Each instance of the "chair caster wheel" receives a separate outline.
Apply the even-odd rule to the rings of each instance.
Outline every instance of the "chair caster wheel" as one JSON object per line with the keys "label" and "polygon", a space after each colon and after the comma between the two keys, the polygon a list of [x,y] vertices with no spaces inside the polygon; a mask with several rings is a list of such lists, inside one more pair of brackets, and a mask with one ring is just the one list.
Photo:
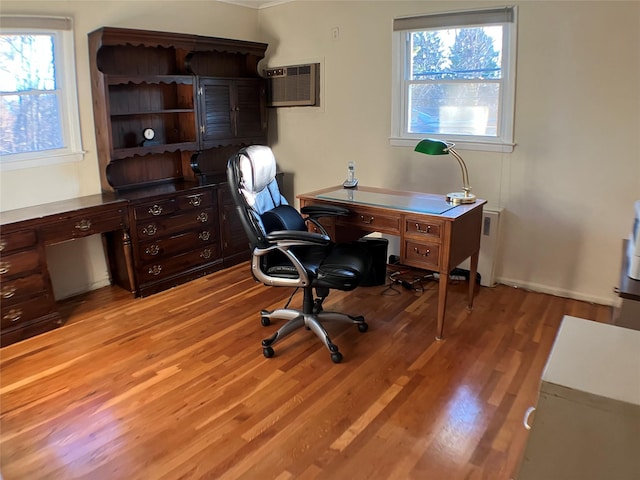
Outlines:
{"label": "chair caster wheel", "polygon": [[270,358],[274,356],[274,351],[272,347],[264,347],[263,350],[263,354],[265,358]]}
{"label": "chair caster wheel", "polygon": [[363,322],[358,324],[358,330],[363,333],[368,331],[368,324]]}
{"label": "chair caster wheel", "polygon": [[331,354],[331,359],[333,362],[334,363],[340,363],[343,359],[343,355],[339,352],[335,352]]}
{"label": "chair caster wheel", "polygon": [[261,318],[261,322],[262,326],[269,326],[271,323],[269,318],[264,316],[262,317]]}

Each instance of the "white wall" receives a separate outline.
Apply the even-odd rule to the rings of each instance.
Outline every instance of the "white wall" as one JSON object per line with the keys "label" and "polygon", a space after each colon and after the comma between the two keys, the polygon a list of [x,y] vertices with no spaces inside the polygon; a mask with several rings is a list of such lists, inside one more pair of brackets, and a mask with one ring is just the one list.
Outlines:
{"label": "white wall", "polygon": [[[475,194],[488,200],[487,208],[504,208],[498,278],[502,282],[569,297],[609,304],[617,300],[611,288],[618,283],[622,239],[630,232],[634,203],[640,196],[640,2],[523,1],[514,3],[519,6],[518,60],[515,135],[517,146],[512,154],[463,151]],[[391,33],[393,17],[501,4],[496,2],[376,1],[296,1],[258,11],[263,41],[270,43],[265,64],[271,67],[316,60],[322,63],[321,107],[280,108],[270,113],[272,144],[282,169],[293,174],[295,194],[339,183],[345,178],[347,162],[354,159],[361,184],[444,194],[460,187],[459,166],[445,157],[425,157],[406,147],[390,147]],[[332,28],[339,27],[339,39],[332,39]]]}
{"label": "white wall", "polygon": [[[69,16],[74,17],[77,79],[83,148],[87,152],[82,162],[12,171],[0,172],[0,212],[37,204],[99,193],[100,187],[92,108],[87,33],[104,26],[167,31],[255,41],[259,41],[257,10],[211,1],[4,1],[0,2],[0,14],[23,14]],[[108,284],[108,270],[99,236],[93,236],[70,243],[48,247],[47,252],[56,298],[62,298]]]}

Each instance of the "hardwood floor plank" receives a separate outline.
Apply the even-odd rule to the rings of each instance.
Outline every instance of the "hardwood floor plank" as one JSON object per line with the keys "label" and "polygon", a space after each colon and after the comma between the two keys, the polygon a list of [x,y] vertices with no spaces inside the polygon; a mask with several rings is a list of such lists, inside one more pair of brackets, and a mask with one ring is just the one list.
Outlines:
{"label": "hardwood floor plank", "polygon": [[[449,291],[444,340],[435,342],[437,283],[425,283],[423,292],[377,286],[330,294],[324,309],[365,315],[371,328],[364,334],[351,325],[329,324],[326,329],[345,357],[342,364],[332,364],[328,351],[312,332],[301,329],[277,344],[275,358],[264,359],[260,342],[283,323],[261,327],[259,310],[284,307],[292,290],[261,286],[252,279],[246,263],[146,298],[136,299],[117,287],[107,287],[63,302],[64,327],[0,349],[0,469],[4,479],[221,479],[472,479],[509,480],[516,470],[528,435],[521,422],[526,409],[536,401],[540,377],[563,315],[570,314],[608,323],[610,308],[503,286],[479,289],[473,312],[466,311],[467,284],[453,281]],[[301,293],[291,297],[291,307],[300,307]]]}

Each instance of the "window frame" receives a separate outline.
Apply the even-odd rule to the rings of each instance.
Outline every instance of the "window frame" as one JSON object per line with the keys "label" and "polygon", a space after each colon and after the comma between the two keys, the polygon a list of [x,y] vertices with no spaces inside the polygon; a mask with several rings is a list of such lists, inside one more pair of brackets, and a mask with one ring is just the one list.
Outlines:
{"label": "window frame", "polygon": [[32,152],[25,152],[0,156],[0,171],[6,171],[38,167],[57,164],[82,161],[85,153],[82,147],[76,75],[73,20],[68,17],[10,16],[3,15],[0,19],[2,27],[2,33],[22,35],[37,34],[54,35],[54,58],[56,77],[56,94],[59,100],[61,131],[64,146],[62,148]]}
{"label": "window frame", "polygon": [[[517,6],[459,11],[395,18],[392,42],[392,110],[390,144],[394,146],[415,146],[417,142],[427,136],[456,143],[457,149],[466,150],[512,152],[515,145],[514,136],[517,41]],[[502,75],[499,99],[499,130],[495,136],[482,136],[433,133],[408,133],[408,100],[410,61],[407,39],[410,33],[416,31],[439,30],[447,28],[458,28],[487,26],[496,24],[503,25],[502,52]],[[512,21],[481,21],[483,16],[489,18],[496,12],[507,11],[508,8],[512,13]]]}

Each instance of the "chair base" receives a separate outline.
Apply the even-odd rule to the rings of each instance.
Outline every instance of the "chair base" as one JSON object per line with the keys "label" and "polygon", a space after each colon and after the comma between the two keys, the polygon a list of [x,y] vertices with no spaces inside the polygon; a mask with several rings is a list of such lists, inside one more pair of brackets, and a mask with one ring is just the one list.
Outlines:
{"label": "chair base", "polygon": [[321,322],[330,321],[345,323],[356,324],[360,332],[367,332],[368,326],[363,316],[351,316],[343,313],[322,311],[315,313],[306,313],[293,309],[277,309],[273,311],[261,310],[261,321],[263,325],[270,325],[270,318],[275,318],[287,320],[287,322],[270,337],[262,341],[263,353],[266,358],[271,358],[274,354],[273,345],[303,326],[315,333],[318,338],[323,342],[331,354],[331,358],[334,363],[340,363],[343,358],[336,345],[332,343],[328,334]]}

